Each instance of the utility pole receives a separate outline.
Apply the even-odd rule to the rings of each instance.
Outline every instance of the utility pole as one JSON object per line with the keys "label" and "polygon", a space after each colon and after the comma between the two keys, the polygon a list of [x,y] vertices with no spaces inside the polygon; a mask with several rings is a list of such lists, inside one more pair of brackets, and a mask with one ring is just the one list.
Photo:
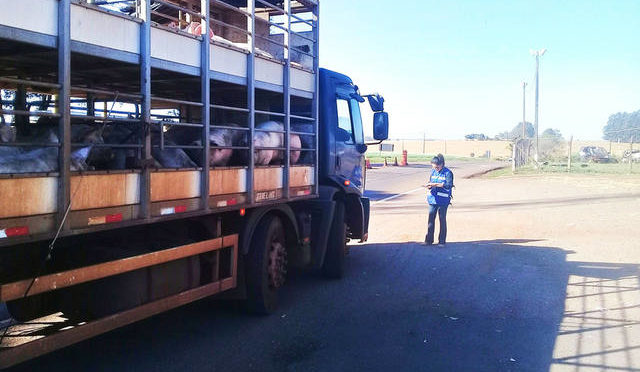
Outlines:
{"label": "utility pole", "polygon": [[523,140],[526,138],[525,133],[526,133],[525,126],[526,121],[525,118],[525,108],[526,96],[525,89],[527,85],[526,81],[522,83],[523,93],[523,107],[522,105],[523,110],[522,129],[522,138]]}
{"label": "utility pole", "polygon": [[425,154],[426,148],[426,132],[423,132],[422,150],[422,153]]}
{"label": "utility pole", "polygon": [[535,160],[537,164],[539,157],[539,136],[538,119],[539,85],[539,58],[544,55],[547,49],[542,49],[533,51],[530,53],[536,57],[536,63],[535,86],[535,114],[534,125],[536,138],[535,155]]}

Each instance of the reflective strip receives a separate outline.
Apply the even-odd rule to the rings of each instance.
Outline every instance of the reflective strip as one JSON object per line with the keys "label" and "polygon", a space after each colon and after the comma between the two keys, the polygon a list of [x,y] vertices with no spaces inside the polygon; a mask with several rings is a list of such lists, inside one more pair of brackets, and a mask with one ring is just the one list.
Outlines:
{"label": "reflective strip", "polygon": [[172,207],[162,208],[160,211],[160,215],[168,215],[177,213],[181,213],[186,212],[187,209],[186,206],[174,206],[176,207]]}
{"label": "reflective strip", "polygon": [[6,238],[16,236],[21,236],[28,235],[29,231],[28,226],[21,226],[19,227],[15,227],[4,229],[0,229],[0,238]]}
{"label": "reflective strip", "polygon": [[122,212],[117,214],[115,214],[107,215],[105,218],[107,223],[119,222],[123,220]]}
{"label": "reflective strip", "polygon": [[122,212],[117,214],[112,214],[103,216],[89,217],[88,220],[88,225],[95,225],[108,223],[119,222],[123,220]]}
{"label": "reflective strip", "polygon": [[235,205],[237,204],[237,199],[235,198],[231,198],[233,199],[219,201],[216,205],[218,207],[223,207]]}
{"label": "reflective strip", "polygon": [[163,208],[160,210],[160,214],[162,215],[166,215],[173,214],[175,213],[175,209],[174,207],[171,207],[167,208]]}
{"label": "reflective strip", "polygon": [[311,191],[310,189],[305,189],[307,190],[301,190],[297,191],[296,195],[299,196],[308,195],[312,192]]}
{"label": "reflective strip", "polygon": [[106,216],[101,216],[97,217],[89,217],[88,220],[88,225],[92,225],[105,224],[106,222]]}
{"label": "reflective strip", "polygon": [[450,195],[446,193],[438,192],[437,191],[436,195],[442,197],[448,197],[446,198],[450,197]]}

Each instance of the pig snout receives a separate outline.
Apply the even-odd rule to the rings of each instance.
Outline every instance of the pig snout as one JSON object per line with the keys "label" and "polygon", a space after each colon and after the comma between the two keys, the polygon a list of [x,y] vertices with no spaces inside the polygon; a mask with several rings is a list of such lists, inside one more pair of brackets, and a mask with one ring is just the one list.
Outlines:
{"label": "pig snout", "polygon": [[233,153],[233,149],[211,149],[210,156],[211,156],[210,163],[211,165],[220,166],[226,166]]}

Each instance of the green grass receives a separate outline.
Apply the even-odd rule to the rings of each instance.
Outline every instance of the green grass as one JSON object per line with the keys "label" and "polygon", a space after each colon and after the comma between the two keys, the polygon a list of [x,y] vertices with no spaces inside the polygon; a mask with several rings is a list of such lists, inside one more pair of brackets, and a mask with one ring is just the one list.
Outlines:
{"label": "green grass", "polygon": [[[601,175],[611,174],[626,175],[630,174],[640,176],[640,164],[633,164],[632,172],[630,173],[629,163],[582,163],[578,161],[573,163],[569,172],[566,162],[550,162],[545,165],[543,164],[538,170],[531,164],[517,169],[514,175],[559,174],[586,175]],[[509,167],[497,170],[487,173],[486,177],[493,177],[512,176],[513,174],[510,165]]]}
{"label": "green grass", "polygon": [[[399,163],[402,158],[402,153],[372,152],[368,152],[364,155],[373,163],[383,163],[385,157],[387,157],[387,161],[393,162],[395,157],[397,157]],[[430,162],[435,155],[425,154],[408,154],[408,159],[407,159],[409,163],[426,163]],[[486,160],[485,158],[476,158],[456,156],[449,155],[445,155],[445,160],[467,161]]]}

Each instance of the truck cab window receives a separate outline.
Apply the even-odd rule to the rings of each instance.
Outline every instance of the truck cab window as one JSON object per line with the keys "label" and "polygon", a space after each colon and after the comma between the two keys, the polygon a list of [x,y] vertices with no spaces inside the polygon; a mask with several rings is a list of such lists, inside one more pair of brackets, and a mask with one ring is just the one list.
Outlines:
{"label": "truck cab window", "polygon": [[364,143],[364,139],[362,122],[359,104],[355,99],[351,99],[350,101],[352,124],[353,122],[353,127],[355,142],[359,144]]}
{"label": "truck cab window", "polygon": [[337,100],[338,126],[336,134],[336,140],[342,142],[351,144],[354,143],[353,136],[353,128],[351,112],[350,108],[349,101],[339,98]]}

